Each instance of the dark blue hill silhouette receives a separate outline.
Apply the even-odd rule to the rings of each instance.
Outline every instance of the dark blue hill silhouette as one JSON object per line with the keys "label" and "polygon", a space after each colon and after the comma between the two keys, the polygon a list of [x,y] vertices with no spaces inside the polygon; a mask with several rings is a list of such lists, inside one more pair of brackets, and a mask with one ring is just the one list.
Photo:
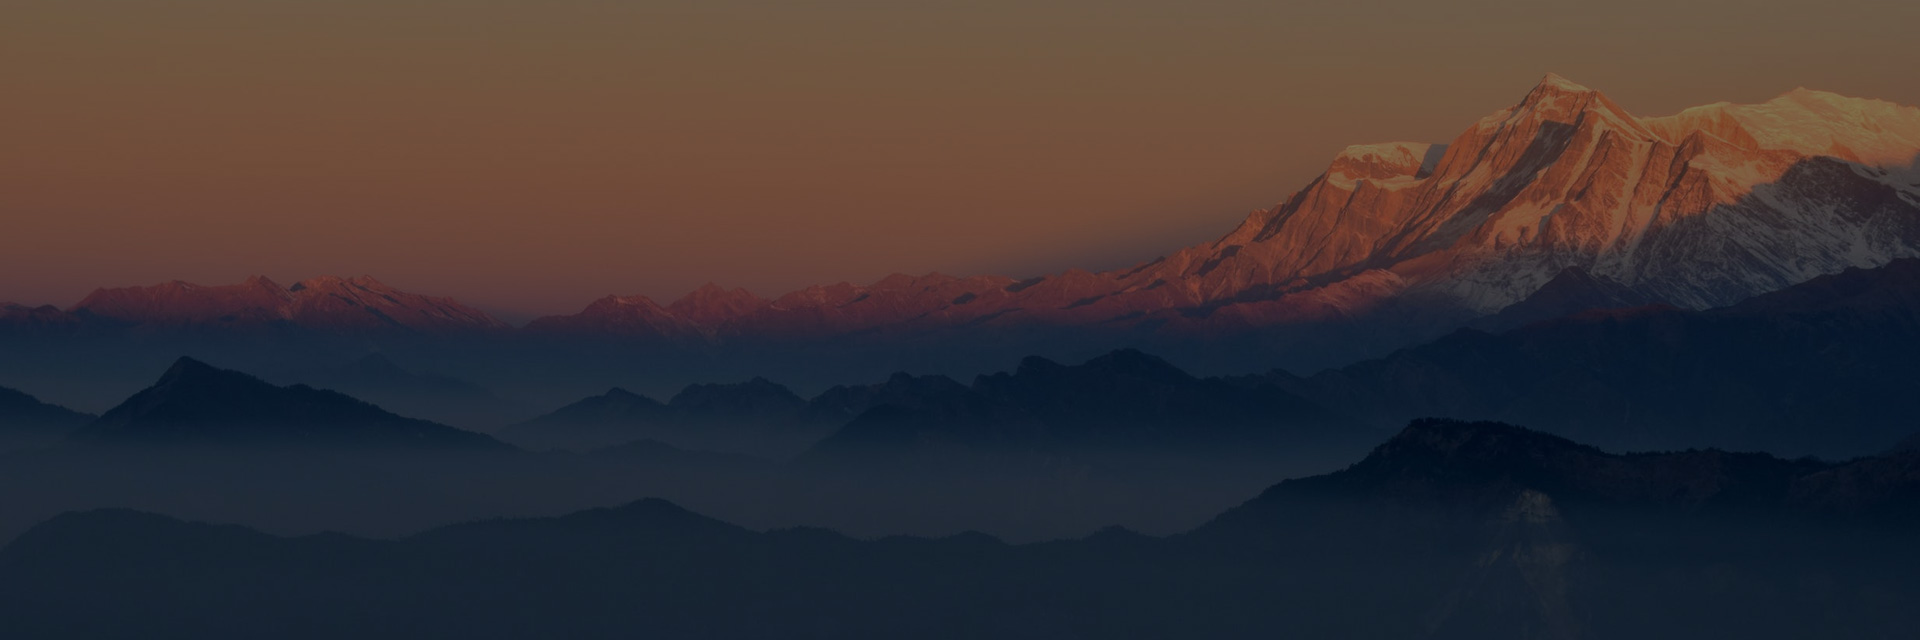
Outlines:
{"label": "dark blue hill silhouette", "polygon": [[1920,259],[1900,259],[1875,269],[1850,269],[1716,310],[1690,311],[1658,306],[1581,313],[1496,334],[1468,330],[1387,356],[1301,378],[1280,372],[1259,378],[1378,426],[1423,417],[1499,420],[1522,424],[1614,449],[1713,447],[1842,458],[1883,451],[1914,432],[1913,419],[1920,407]]}
{"label": "dark blue hill silhouette", "polygon": [[511,448],[487,436],[421,420],[402,417],[340,393],[298,385],[279,387],[240,372],[220,369],[183,356],[154,383],[72,435],[75,441],[97,445],[177,445],[304,447],[392,447],[430,449],[507,450]]}
{"label": "dark blue hill silhouette", "polygon": [[43,402],[31,395],[10,388],[0,387],[0,429],[71,429],[92,420],[94,416]]}
{"label": "dark blue hill silhouette", "polygon": [[807,455],[811,458],[911,442],[946,443],[986,449],[1063,452],[1076,449],[1135,450],[1147,447],[1228,449],[1248,444],[1317,446],[1329,442],[1372,437],[1313,403],[1271,385],[1247,385],[1193,376],[1156,357],[1127,348],[1075,365],[1063,365],[1037,356],[1024,359],[1015,371],[979,377],[970,387],[945,376],[896,373],[880,384],[836,386],[805,402],[783,387],[760,378],[734,385],[692,385],[665,404],[616,388],[505,431],[502,436],[530,447],[580,448],[644,438],[673,441],[675,434],[751,426],[763,437],[797,436],[823,440]]}
{"label": "dark blue hill silhouette", "polygon": [[666,412],[666,405],[647,397],[618,388],[614,388],[602,395],[588,398],[562,408],[531,422],[531,424],[556,423],[571,423],[584,424],[596,422],[616,423],[626,421],[635,422],[656,419]]}
{"label": "dark blue hill silhouette", "polygon": [[371,402],[396,413],[472,428],[497,428],[527,414],[514,403],[501,398],[490,390],[465,380],[435,373],[416,372],[403,367],[385,354],[375,352],[336,367],[319,368],[282,377],[266,376],[271,379],[304,384],[318,388],[336,391]]}
{"label": "dark blue hill silhouette", "polygon": [[665,405],[645,396],[616,387],[601,395],[589,397],[565,406],[545,415],[508,427],[500,433],[501,437],[530,449],[589,449],[650,437],[652,429],[663,428],[672,416]]}
{"label": "dark blue hill silhouette", "polygon": [[[1667,510],[1692,513],[1748,511],[1813,514],[1846,511],[1849,518],[1899,519],[1908,513],[1892,501],[1834,494],[1823,478],[1837,470],[1856,470],[1905,461],[1901,457],[1867,458],[1839,465],[1809,459],[1787,460],[1760,453],[1739,453],[1716,450],[1615,454],[1553,435],[1500,423],[1430,419],[1416,421],[1354,465],[1335,473],[1283,482],[1200,529],[1201,533],[1276,525],[1299,515],[1291,501],[1360,503],[1370,501],[1418,509],[1438,509],[1478,515],[1505,508],[1522,492],[1540,492],[1563,504]],[[1884,476],[1871,483],[1897,493],[1920,487],[1920,477]]]}
{"label": "dark blue hill silhouette", "polygon": [[1567,267],[1527,297],[1471,324],[1474,328],[1496,331],[1508,330],[1536,322],[1572,315],[1585,311],[1641,307],[1660,303],[1657,299],[1612,280],[1591,273],[1579,267]]}
{"label": "dark blue hill silhouette", "polygon": [[834,425],[807,421],[803,416],[807,402],[782,385],[758,376],[742,383],[689,385],[665,403],[616,387],[601,395],[586,398],[534,419],[508,427],[499,434],[508,441],[530,449],[590,450],[640,440],[657,440],[682,448],[727,452],[773,458],[788,457],[819,438]]}
{"label": "dark blue hill silhouette", "polygon": [[803,419],[814,423],[843,425],[870,409],[880,406],[889,406],[908,409],[919,409],[961,401],[968,392],[968,387],[949,377],[941,375],[918,376],[897,371],[884,382],[865,385],[843,385],[832,387],[810,400],[803,414]]}
{"label": "dark blue hill silhouette", "polygon": [[696,422],[733,422],[752,419],[779,419],[793,416],[804,407],[805,401],[786,387],[762,377],[755,377],[745,382],[728,384],[691,384],[668,401],[667,406],[685,420]]}
{"label": "dark blue hill silhouette", "polygon": [[79,511],[48,520],[0,550],[0,614],[17,636],[506,637],[1260,637],[1290,634],[1351,637],[1639,638],[1730,634],[1742,637],[1897,637],[1920,621],[1908,603],[1920,593],[1920,552],[1909,543],[1920,524],[1907,504],[1861,497],[1911,496],[1920,483],[1910,460],[1896,456],[1830,463],[1708,451],[1620,455],[1505,424],[1425,421],[1411,425],[1347,470],[1280,484],[1192,533],[1159,539],[1111,529],[1082,539],[1012,546],[981,535],[860,540],[817,529],[754,532],[654,499],[556,517],[492,520],[449,526],[390,541],[324,535],[290,538],[127,511]]}
{"label": "dark blue hill silhouette", "polygon": [[1292,449],[1308,450],[1372,439],[1372,435],[1311,402],[1272,385],[1238,385],[1225,380],[1193,376],[1156,357],[1127,348],[1075,365],[1064,365],[1042,358],[1026,358],[1015,371],[979,377],[971,387],[933,383],[911,384],[911,379],[898,376],[891,383],[899,392],[879,402],[810,450],[805,461],[817,467],[887,461],[911,466],[914,454],[966,451],[990,455],[1009,452],[1060,455],[1120,453],[1178,453]]}
{"label": "dark blue hill silhouette", "polygon": [[12,389],[0,387],[0,447],[33,446],[53,442],[92,421],[95,416],[71,410],[64,407],[43,402],[31,395]]}
{"label": "dark blue hill silhouette", "polygon": [[586,398],[534,419],[511,426],[500,433],[504,439],[529,448],[585,450],[645,439],[657,439],[679,446],[772,456],[788,455],[817,439],[828,425],[809,423],[801,418],[807,402],[782,385],[758,376],[742,383],[689,385],[665,403],[616,387],[601,395]]}

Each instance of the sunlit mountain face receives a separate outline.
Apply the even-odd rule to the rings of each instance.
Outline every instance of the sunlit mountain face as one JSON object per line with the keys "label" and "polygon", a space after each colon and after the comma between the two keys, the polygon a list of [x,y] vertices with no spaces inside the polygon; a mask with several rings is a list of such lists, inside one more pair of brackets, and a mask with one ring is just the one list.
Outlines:
{"label": "sunlit mountain face", "polygon": [[[237,285],[202,286],[177,281],[148,287],[103,288],[67,308],[6,306],[0,329],[28,355],[9,380],[46,374],[38,355],[71,364],[74,353],[101,354],[99,344],[138,336],[127,355],[87,355],[160,366],[183,351],[297,381],[302,373],[341,367],[370,353],[393,352],[426,368],[459,369],[521,404],[549,404],[615,385],[668,394],[685,383],[763,375],[815,389],[876,379],[903,368],[962,376],[988,372],[1028,354],[1081,359],[1115,348],[1141,347],[1203,372],[1229,374],[1281,367],[1305,373],[1382,355],[1466,327],[1504,327],[1593,307],[1663,304],[1689,309],[1720,307],[1819,276],[1919,255],[1920,109],[1801,88],[1757,105],[1717,103],[1658,117],[1640,117],[1598,92],[1551,73],[1513,105],[1483,118],[1449,142],[1359,144],[1340,152],[1321,174],[1272,209],[1254,212],[1219,239],[1111,271],[1075,270],[1034,278],[897,274],[866,284],[817,285],[768,298],[713,283],[666,303],[638,295],[608,295],[569,315],[540,317],[515,328],[455,299],[400,291],[369,276],[312,278],[287,287],[260,276]],[[71,397],[97,411],[112,401],[112,393],[75,391]],[[115,394],[148,374],[125,371]],[[576,376],[589,363],[600,374]]]}
{"label": "sunlit mountain face", "polygon": [[[1322,175],[1270,210],[1255,212],[1224,237],[1124,269],[1096,273],[1078,270],[1034,279],[894,275],[866,285],[817,285],[768,299],[711,284],[664,305],[642,296],[608,296],[571,315],[538,318],[524,327],[528,332],[656,337],[665,339],[818,338],[876,331],[925,331],[979,325],[1151,326],[1158,333],[1219,333],[1367,314],[1402,299],[1448,314],[1485,315],[1519,302],[1569,267],[1628,286],[1658,300],[1691,309],[1718,306],[1848,267],[1870,267],[1920,252],[1913,220],[1920,180],[1920,109],[1801,88],[1757,105],[1712,104],[1661,117],[1637,117],[1598,92],[1550,73],[1517,104],[1483,118],[1450,142],[1354,145],[1339,154]],[[427,330],[499,327],[498,322],[449,300],[400,293],[369,278],[326,278],[282,288],[260,277],[230,288],[176,284],[98,291],[66,311],[148,325],[281,320],[329,329],[395,326]]]}
{"label": "sunlit mountain face", "polygon": [[[64,134],[19,132],[30,152],[0,149],[0,301],[0,331],[0,638],[847,637],[1903,638],[1920,636],[1920,354],[1920,108],[1813,89],[1755,92],[1756,79],[1817,68],[1807,46],[1869,62],[1907,17],[1902,9],[1824,10],[1611,7],[1553,22],[1509,7],[1368,9],[1365,44],[1325,6],[1333,30],[1265,30],[1269,9],[1110,7],[1086,14],[1013,6],[717,9],[646,4],[592,9],[420,8],[402,0],[374,26],[349,27],[360,4],[228,14],[193,3],[196,39],[122,40],[181,18],[134,11],[149,27],[96,33],[55,7],[0,21],[0,37],[39,62],[1,119]],[[1221,145],[1220,130],[1267,137],[1274,163],[1314,162],[1256,177],[1269,207],[1234,216],[1089,214],[1089,207],[1229,182],[1233,160],[1192,153],[1149,166],[1132,143]],[[1566,65],[1622,89],[1614,98],[1555,73],[1503,88],[1437,66],[1485,67],[1495,38],[1556,40],[1501,59],[1551,67],[1600,33],[1662,59]],[[1771,10],[1822,26],[1845,14],[1857,38],[1798,28],[1789,65],[1729,41],[1724,25]],[[473,69],[439,64],[406,82],[365,64],[328,76],[317,50],[420,71],[422,51],[457,60],[497,38],[526,48]],[[1241,77],[1236,95],[1342,104],[1251,120],[1219,100],[1216,75]],[[1310,42],[1291,56],[1343,81],[1275,67],[1240,76],[1252,52]],[[1865,62],[1790,82],[1880,95]],[[1100,60],[1109,75],[1066,75],[1047,62]],[[1227,54],[1239,62],[1175,78],[1168,69]],[[150,101],[101,99],[125,91],[133,68]],[[946,113],[941,136],[900,124]],[[1673,110],[1722,85],[1729,101]],[[992,124],[1019,111],[1034,130]],[[310,46],[317,32],[365,36]],[[1218,206],[1196,195],[1168,211]],[[1127,32],[1111,43],[1077,29]],[[1088,159],[1067,171],[1061,148]]]}

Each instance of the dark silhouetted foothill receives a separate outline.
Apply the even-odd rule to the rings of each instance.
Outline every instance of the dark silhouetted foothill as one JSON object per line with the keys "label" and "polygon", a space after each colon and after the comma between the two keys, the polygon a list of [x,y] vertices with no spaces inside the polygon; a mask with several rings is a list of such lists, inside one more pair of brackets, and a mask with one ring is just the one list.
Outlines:
{"label": "dark silhouetted foothill", "polygon": [[97,445],[185,445],[295,447],[397,447],[431,449],[511,449],[490,437],[416,419],[404,418],[345,395],[300,385],[280,387],[240,372],[219,369],[194,359],[181,357],[153,384],[73,434],[76,441]]}
{"label": "dark silhouetted foothill", "polygon": [[1908,602],[1920,594],[1912,535],[1920,525],[1910,506],[1865,497],[1913,496],[1920,484],[1909,463],[1889,456],[1835,464],[1713,451],[1619,454],[1502,423],[1416,421],[1346,470],[1281,483],[1188,534],[1155,538],[1112,527],[1075,539],[1015,545],[975,532],[933,537],[852,538],[817,528],[751,530],[654,498],[551,517],[482,519],[388,540],[329,534],[287,537],[124,510],[81,511],[51,518],[0,549],[0,610],[10,633],[37,636],[225,636],[236,628],[283,637],[517,637],[530,632],[575,637],[757,637],[803,635],[843,637],[1272,637],[1303,633],[1343,637],[1524,638],[1631,638],[1726,633],[1752,638],[1873,637],[1917,622]]}

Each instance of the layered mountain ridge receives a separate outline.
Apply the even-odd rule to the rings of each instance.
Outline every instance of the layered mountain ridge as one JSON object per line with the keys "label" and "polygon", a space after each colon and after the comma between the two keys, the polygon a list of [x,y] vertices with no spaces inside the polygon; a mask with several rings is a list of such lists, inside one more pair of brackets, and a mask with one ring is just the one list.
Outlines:
{"label": "layered mountain ridge", "polygon": [[1422,417],[1512,421],[1609,448],[1636,450],[1714,446],[1840,459],[1883,450],[1913,433],[1911,416],[1920,405],[1913,391],[1920,367],[1920,259],[1899,259],[1874,269],[1850,269],[1713,310],[1686,310],[1664,305],[1592,310],[1538,322],[1500,333],[1464,329],[1437,340],[1303,378],[1282,371],[1259,377],[1340,412],[1380,426]]}
{"label": "layered mountain ridge", "polygon": [[182,519],[126,509],[83,509],[44,519],[0,550],[0,613],[24,636],[208,637],[236,628],[269,630],[279,637],[514,637],[531,628],[566,637],[629,637],[636,631],[671,637],[996,637],[1235,638],[1295,635],[1382,638],[1904,637],[1916,623],[1915,532],[1916,455],[1896,454],[1836,464],[1716,451],[1619,454],[1507,424],[1418,421],[1344,470],[1280,482],[1185,533],[1153,538],[1120,529],[1032,544],[1010,544],[984,534],[862,538],[817,528],[760,530],[656,497],[533,517],[474,519],[397,536],[277,535],[219,518]]}

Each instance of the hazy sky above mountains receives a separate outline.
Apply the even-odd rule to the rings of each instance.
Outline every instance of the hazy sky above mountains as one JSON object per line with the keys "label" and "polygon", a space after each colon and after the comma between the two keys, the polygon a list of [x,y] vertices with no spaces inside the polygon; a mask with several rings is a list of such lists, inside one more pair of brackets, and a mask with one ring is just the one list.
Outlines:
{"label": "hazy sky above mountains", "polygon": [[1338,2],[930,1],[904,2],[333,0],[14,2],[0,19],[0,301],[69,305],[95,286],[144,284],[172,279],[225,284],[259,272],[286,283],[319,274],[373,274],[394,285],[522,314],[572,312],[599,295],[642,293],[667,300],[710,280],[772,294],[814,282],[870,281],[895,271],[1031,275],[1069,267],[1119,267],[1224,233],[1251,209],[1269,207],[1309,181],[1343,145],[1394,140],[1447,141],[1481,116],[1514,103],[1548,70],[1601,90],[1637,115],[1657,115],[1713,101],[1759,102],[1799,85],[1920,105],[1911,59],[1920,3],[1897,1]]}

